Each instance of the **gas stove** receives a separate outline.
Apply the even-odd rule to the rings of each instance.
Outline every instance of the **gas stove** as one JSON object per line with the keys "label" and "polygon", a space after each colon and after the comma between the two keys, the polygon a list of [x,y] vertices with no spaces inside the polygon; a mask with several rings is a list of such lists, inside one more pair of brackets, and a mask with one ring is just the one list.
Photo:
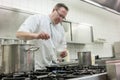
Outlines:
{"label": "gas stove", "polygon": [[57,66],[45,67],[47,68],[43,70],[39,70],[28,72],[13,73],[5,74],[0,74],[0,80],[66,80],[75,78],[84,77],[84,76],[98,74],[106,72],[106,70],[105,66],[78,66],[80,65],[75,66],[71,65],[73,66]]}

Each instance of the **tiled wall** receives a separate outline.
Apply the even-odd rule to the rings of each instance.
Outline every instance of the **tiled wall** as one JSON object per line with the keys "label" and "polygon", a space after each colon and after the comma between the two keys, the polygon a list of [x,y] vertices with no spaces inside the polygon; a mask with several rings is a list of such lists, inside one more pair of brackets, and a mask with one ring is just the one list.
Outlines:
{"label": "tiled wall", "polygon": [[97,43],[85,44],[87,45],[73,43],[68,43],[68,46],[67,47],[69,51],[70,55],[70,59],[77,59],[77,52],[90,51],[93,56],[99,55],[101,57],[112,57],[113,56],[112,49],[112,44],[110,43],[103,43],[105,44],[101,43]]}

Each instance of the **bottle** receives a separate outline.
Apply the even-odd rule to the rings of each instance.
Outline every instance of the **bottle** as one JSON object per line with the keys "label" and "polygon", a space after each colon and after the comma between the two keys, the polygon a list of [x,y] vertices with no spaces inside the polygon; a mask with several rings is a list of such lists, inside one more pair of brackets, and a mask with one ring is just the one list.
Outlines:
{"label": "bottle", "polygon": [[70,54],[68,50],[67,51],[67,55],[68,56],[64,57],[64,61],[66,62],[70,62]]}
{"label": "bottle", "polygon": [[92,58],[91,62],[92,60],[92,65],[95,65],[95,58],[94,54],[91,54],[91,60]]}

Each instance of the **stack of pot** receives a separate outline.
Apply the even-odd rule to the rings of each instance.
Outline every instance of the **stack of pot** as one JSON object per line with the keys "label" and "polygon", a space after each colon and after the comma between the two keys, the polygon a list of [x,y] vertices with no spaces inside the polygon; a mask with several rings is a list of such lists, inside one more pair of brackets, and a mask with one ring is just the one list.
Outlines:
{"label": "stack of pot", "polygon": [[19,72],[26,72],[33,71],[34,69],[34,51],[38,50],[38,47],[34,47],[33,45],[29,44],[3,44],[2,46],[1,44],[2,62],[2,67],[1,65],[2,70],[1,73],[6,73],[4,74]]}

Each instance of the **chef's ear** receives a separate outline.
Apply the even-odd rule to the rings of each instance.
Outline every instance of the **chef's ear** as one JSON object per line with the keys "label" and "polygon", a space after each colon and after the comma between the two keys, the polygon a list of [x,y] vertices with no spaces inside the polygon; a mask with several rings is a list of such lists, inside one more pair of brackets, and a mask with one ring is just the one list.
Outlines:
{"label": "chef's ear", "polygon": [[56,11],[55,10],[54,8],[52,12]]}
{"label": "chef's ear", "polygon": [[57,9],[53,9],[53,11],[51,12],[53,12]]}

